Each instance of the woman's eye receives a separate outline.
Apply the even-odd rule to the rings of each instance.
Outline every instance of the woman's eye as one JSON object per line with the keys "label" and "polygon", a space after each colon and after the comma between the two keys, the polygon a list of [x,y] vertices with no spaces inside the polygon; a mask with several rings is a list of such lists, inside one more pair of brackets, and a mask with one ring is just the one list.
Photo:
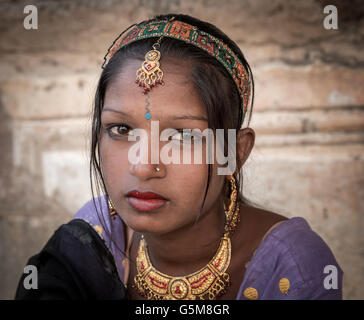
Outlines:
{"label": "woman's eye", "polygon": [[114,125],[110,126],[106,129],[109,135],[112,136],[130,136],[132,135],[132,131],[130,127],[126,125],[122,124],[120,125]]}

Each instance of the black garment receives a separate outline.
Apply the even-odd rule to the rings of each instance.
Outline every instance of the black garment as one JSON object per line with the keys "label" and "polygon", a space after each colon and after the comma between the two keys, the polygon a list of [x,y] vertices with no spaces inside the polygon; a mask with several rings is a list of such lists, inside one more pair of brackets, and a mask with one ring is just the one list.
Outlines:
{"label": "black garment", "polygon": [[23,274],[19,282],[15,297],[16,300],[35,300],[54,299],[83,300],[94,300],[98,299],[105,300],[126,300],[126,289],[120,280],[113,256],[102,239],[91,225],[82,219],[73,219],[68,223],[61,226],[57,229],[40,253],[33,256],[29,259],[27,265],[33,265],[37,267],[38,275],[38,289],[28,289],[24,288],[24,278],[29,274]]}

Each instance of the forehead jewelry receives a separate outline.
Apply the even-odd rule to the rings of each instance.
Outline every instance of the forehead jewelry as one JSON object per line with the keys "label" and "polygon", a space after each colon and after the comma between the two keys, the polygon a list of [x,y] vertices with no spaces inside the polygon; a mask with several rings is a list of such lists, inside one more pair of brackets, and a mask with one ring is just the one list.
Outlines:
{"label": "forehead jewelry", "polygon": [[149,91],[154,87],[158,85],[164,85],[163,76],[163,72],[160,68],[160,64],[159,62],[161,55],[159,49],[162,38],[161,36],[156,43],[152,45],[152,50],[146,53],[144,62],[142,64],[141,68],[137,70],[136,75],[136,83],[140,86],[144,88],[143,92],[146,97],[146,104],[145,108],[146,110],[145,117],[147,120],[151,119],[151,115],[149,107],[150,106],[149,97]]}
{"label": "forehead jewelry", "polygon": [[144,88],[143,92],[146,96],[146,111],[145,115],[146,119],[150,119],[151,115],[149,107],[149,93],[152,88],[160,84],[163,85],[163,72],[160,68],[159,62],[161,57],[159,49],[161,40],[164,37],[176,39],[197,47],[206,52],[220,62],[231,77],[234,82],[239,94],[241,102],[241,123],[243,123],[248,106],[251,88],[251,78],[249,73],[240,59],[230,47],[221,40],[208,33],[201,30],[194,26],[187,23],[176,20],[174,16],[171,19],[146,22],[131,26],[125,36],[120,35],[111,46],[104,58],[103,69],[108,63],[116,51],[126,46],[139,40],[158,37],[157,41],[147,53],[141,67],[137,70],[136,77],[136,83]]}

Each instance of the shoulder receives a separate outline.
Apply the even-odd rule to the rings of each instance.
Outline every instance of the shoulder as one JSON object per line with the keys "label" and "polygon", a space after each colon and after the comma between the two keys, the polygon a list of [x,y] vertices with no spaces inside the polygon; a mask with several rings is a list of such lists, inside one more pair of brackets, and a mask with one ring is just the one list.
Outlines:
{"label": "shoulder", "polygon": [[92,199],[85,203],[77,212],[74,216],[74,219],[80,219],[89,223],[98,233],[114,256],[116,261],[120,278],[123,279],[123,275],[124,269],[121,262],[125,257],[125,253],[124,255],[126,237],[125,230],[126,227],[119,214],[116,215],[114,220],[111,219],[109,209],[107,194],[93,199]]}
{"label": "shoulder", "polygon": [[[80,219],[85,221],[92,225],[102,238],[106,241],[109,246],[111,246],[111,242],[110,235],[112,227],[111,219],[109,213],[109,209],[108,204],[107,197],[108,196],[104,195],[99,197],[91,199],[84,204],[76,213],[72,219]],[[117,223],[112,223],[118,227],[118,234],[122,228],[120,226],[120,221]]]}
{"label": "shoulder", "polygon": [[[247,287],[252,287],[257,289],[260,298],[265,299],[341,299],[341,285],[343,273],[328,245],[324,241],[317,233],[313,231],[305,219],[300,217],[295,217],[285,221],[268,233],[264,240],[259,246],[246,271],[246,276],[242,284],[240,292],[242,294]],[[289,283],[288,293],[281,290],[283,283]],[[327,272],[332,270],[332,279],[326,279],[331,275]]]}
{"label": "shoulder", "polygon": [[28,263],[36,267],[38,278],[36,290],[26,290],[24,283],[25,274],[20,279],[17,290],[15,299],[29,299],[33,300],[44,299],[73,299],[77,300],[94,299],[121,299],[125,298],[125,291],[123,286],[119,279],[113,256],[92,226],[82,219],[73,219],[69,223],[61,225],[54,233],[40,253],[30,258]]}
{"label": "shoulder", "polygon": [[286,221],[279,227],[268,234],[267,247],[271,247],[273,243],[277,244],[276,257],[283,261],[287,262],[290,261],[298,270],[303,281],[309,280],[311,278],[323,273],[325,266],[331,264],[335,264],[339,267],[331,250],[325,242],[316,232],[312,230],[307,221],[301,217],[295,217]]}
{"label": "shoulder", "polygon": [[87,221],[93,225],[100,223],[101,220],[105,220],[108,214],[108,212],[107,199],[105,195],[95,198],[93,198],[88,201],[78,210],[74,216],[75,219],[81,219]]}

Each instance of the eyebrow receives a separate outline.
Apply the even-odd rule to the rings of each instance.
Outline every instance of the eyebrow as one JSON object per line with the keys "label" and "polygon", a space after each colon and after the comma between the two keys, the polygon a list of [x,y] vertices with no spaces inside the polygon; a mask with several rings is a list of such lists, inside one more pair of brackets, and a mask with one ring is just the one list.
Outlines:
{"label": "eyebrow", "polygon": [[[166,119],[177,120],[191,120],[204,121],[208,122],[208,119],[202,116],[188,115],[182,115],[178,116],[172,116]],[[129,117],[130,116],[126,113],[122,111],[116,110],[106,107],[105,106],[101,112],[108,111],[121,114],[121,115]]]}

